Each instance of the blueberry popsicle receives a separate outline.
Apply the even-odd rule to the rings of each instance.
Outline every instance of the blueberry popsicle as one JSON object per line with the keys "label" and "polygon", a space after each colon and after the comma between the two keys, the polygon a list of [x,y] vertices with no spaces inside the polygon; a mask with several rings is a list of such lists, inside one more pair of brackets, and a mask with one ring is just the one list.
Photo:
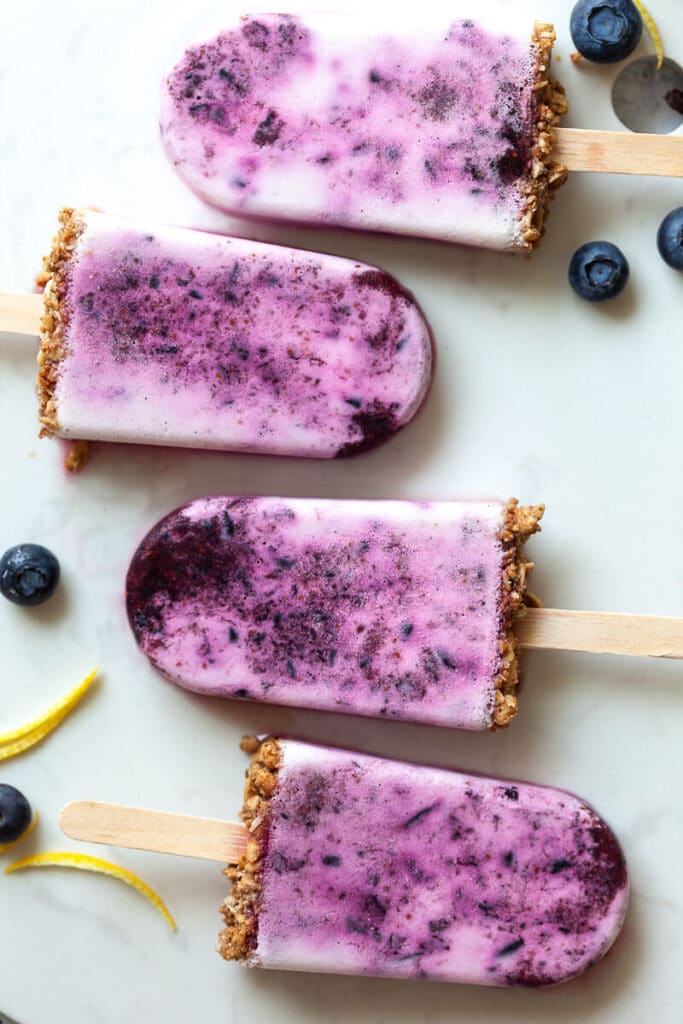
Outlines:
{"label": "blueberry popsicle", "polygon": [[605,954],[619,933],[627,909],[629,886],[624,857],[611,830],[590,806],[570,793],[553,788],[415,765],[289,740],[252,741],[253,758],[247,777],[243,818],[252,836],[240,863],[225,870],[234,885],[222,908],[226,924],[218,949],[225,958],[267,968],[441,980],[495,986],[540,986],[575,978]]}
{"label": "blueberry popsicle", "polygon": [[411,295],[388,273],[347,259],[178,228],[147,224],[81,209],[65,209],[60,216],[60,229],[47,260],[38,386],[43,434],[86,440],[104,440],[329,458],[366,450],[395,433],[413,417],[426,394],[431,376],[432,350],[429,328]]}
{"label": "blueberry popsicle", "polygon": [[563,92],[549,73],[555,33],[550,24],[520,30],[513,12],[497,23],[457,19],[450,15],[418,24],[373,24],[371,12],[358,16],[268,14],[244,17],[213,38],[188,49],[163,84],[160,129],[167,156],[186,183],[207,202],[238,215],[415,235],[497,249],[531,250],[541,240],[549,196],[564,180],[567,172],[551,158],[551,128],[567,108]]}
{"label": "blueberry popsicle", "polygon": [[212,497],[191,502],[163,518],[143,540],[131,562],[127,578],[127,610],[136,641],[155,667],[173,682],[199,693],[481,730],[508,724],[517,712],[517,643],[513,626],[523,607],[529,565],[522,550],[525,540],[537,530],[544,507],[520,507],[516,501],[480,503]]}

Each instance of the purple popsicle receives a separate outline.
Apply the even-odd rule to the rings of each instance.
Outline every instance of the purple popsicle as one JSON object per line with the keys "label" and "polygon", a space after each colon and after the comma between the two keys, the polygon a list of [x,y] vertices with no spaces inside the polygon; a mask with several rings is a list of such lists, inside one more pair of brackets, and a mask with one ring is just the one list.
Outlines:
{"label": "purple popsicle", "polygon": [[629,885],[624,857],[611,830],[590,806],[572,794],[553,788],[407,764],[290,740],[270,739],[257,744],[247,779],[243,817],[253,836],[240,865],[225,870],[234,887],[222,907],[226,923],[218,948],[225,958],[267,968],[437,980],[499,986],[543,986],[569,980],[602,958],[618,935],[627,909]]}
{"label": "purple popsicle", "polygon": [[149,533],[133,556],[127,578],[127,613],[138,644],[154,665],[173,682],[199,693],[481,730],[508,724],[516,714],[518,673],[514,624],[523,607],[529,564],[523,552],[524,541],[537,530],[543,506],[521,507],[515,502],[434,502],[217,497],[196,500],[164,517]]}
{"label": "purple popsicle", "polygon": [[459,3],[442,16],[411,10],[408,20],[397,6],[389,21],[381,14],[253,14],[228,24],[223,32],[187,49],[163,84],[160,129],[167,155],[182,178],[207,202],[239,215],[423,236],[489,248],[529,250],[541,241],[549,196],[567,175],[552,159],[552,127],[567,108],[562,89],[552,80],[551,54],[555,33],[551,24],[523,25],[515,8],[479,19],[471,4]]}
{"label": "purple popsicle", "polygon": [[427,392],[431,376],[432,350],[429,328],[411,295],[389,274],[370,266],[337,257],[179,228],[144,223],[85,210],[63,210],[60,230],[48,259],[38,387],[43,433],[85,440],[105,440],[323,458],[343,456],[368,449],[394,434],[414,416]]}

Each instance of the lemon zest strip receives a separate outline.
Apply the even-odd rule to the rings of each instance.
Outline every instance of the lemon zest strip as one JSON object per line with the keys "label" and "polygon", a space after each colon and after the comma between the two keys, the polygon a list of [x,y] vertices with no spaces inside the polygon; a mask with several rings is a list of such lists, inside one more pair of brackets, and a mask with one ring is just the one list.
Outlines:
{"label": "lemon zest strip", "polygon": [[51,705],[35,719],[23,724],[15,729],[0,735],[0,746],[33,732],[40,727],[58,716],[63,712],[68,712],[84,696],[100,669],[96,668],[84,678],[82,682],[58,701]]}
{"label": "lemon zest strip", "polygon": [[[56,727],[82,698],[90,687],[99,670],[97,667],[75,688],[36,718],[15,729],[0,735],[0,760],[4,759],[2,755],[2,748],[39,733],[41,739]],[[38,742],[37,738],[34,742]]]}
{"label": "lemon zest strip", "polygon": [[661,70],[664,59],[664,52],[662,39],[660,33],[654,20],[642,2],[642,0],[633,0],[635,6],[638,10],[649,33],[656,50],[657,60],[657,69]]}
{"label": "lemon zest strip", "polygon": [[67,709],[45,723],[32,732],[27,733],[15,740],[0,746],[0,762],[22,753],[40,742],[55,729],[59,726],[71,709]]}
{"label": "lemon zest strip", "polygon": [[72,852],[47,852],[16,861],[4,869],[6,874],[27,868],[51,866],[72,868],[102,874],[119,880],[132,887],[147,899],[164,917],[174,932],[176,928],[176,924],[167,907],[155,891],[148,886],[134,873],[113,863],[88,855]]}
{"label": "lemon zest strip", "polygon": [[39,821],[39,815],[37,811],[35,811],[32,820],[27,829],[16,839],[10,842],[4,844],[0,844],[0,855],[2,855],[9,850],[28,837],[32,833]]}

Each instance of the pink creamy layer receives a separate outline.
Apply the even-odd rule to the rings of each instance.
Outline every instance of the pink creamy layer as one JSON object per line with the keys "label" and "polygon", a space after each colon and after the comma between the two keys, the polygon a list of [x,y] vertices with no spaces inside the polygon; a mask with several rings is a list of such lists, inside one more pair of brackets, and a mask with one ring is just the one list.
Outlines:
{"label": "pink creamy layer", "polygon": [[531,29],[513,36],[467,20],[447,20],[403,30],[392,27],[376,31],[359,17],[268,15],[243,17],[238,26],[188,50],[164,83],[160,130],[169,158],[185,181],[207,201],[230,211],[261,216],[410,233],[505,248],[515,244],[523,206],[522,184],[529,180],[536,113],[535,85],[537,56],[531,44]]}
{"label": "pink creamy layer", "polygon": [[606,824],[590,806],[569,793],[555,789],[406,764],[283,740],[283,761],[268,817],[255,961],[265,967],[343,973],[419,977],[487,985],[538,986],[571,979],[602,957],[617,936],[628,906],[628,875],[620,847]]}
{"label": "pink creamy layer", "polygon": [[491,728],[503,628],[500,603],[503,550],[499,535],[507,507],[501,503],[370,501],[258,498],[211,498],[194,501],[164,518],[145,538],[131,562],[127,583],[128,615],[138,643],[156,667],[175,683],[197,692],[297,706],[418,721],[474,729]]}
{"label": "pink creamy layer", "polygon": [[60,432],[65,436],[320,457],[345,455],[368,448],[394,433],[414,415],[426,392],[431,374],[431,342],[428,327],[412,298],[390,275],[371,267],[340,258],[182,229],[138,227],[125,219],[85,213],[87,228],[69,265],[65,308],[68,322],[65,359],[61,364],[56,394]]}

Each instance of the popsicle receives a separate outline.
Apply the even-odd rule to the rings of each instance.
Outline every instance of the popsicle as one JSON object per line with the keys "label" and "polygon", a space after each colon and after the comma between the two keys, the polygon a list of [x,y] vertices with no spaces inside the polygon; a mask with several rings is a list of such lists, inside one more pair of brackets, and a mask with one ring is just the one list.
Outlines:
{"label": "popsicle", "polygon": [[138,644],[156,668],[176,684],[201,693],[478,729],[506,725],[516,712],[517,661],[514,622],[523,605],[529,564],[522,553],[523,542],[537,530],[543,506],[521,507],[515,502],[472,503],[216,497],[196,500],[164,517],[142,542],[131,562],[126,584],[128,616]]}
{"label": "popsicle", "polygon": [[266,967],[352,974],[429,978],[478,984],[541,986],[573,978],[605,954],[622,927],[628,900],[628,878],[624,859],[614,836],[594,810],[572,795],[554,789],[445,771],[296,742],[270,739],[258,745],[248,774],[243,816],[252,836],[241,864],[227,871],[235,887],[222,907],[227,927],[219,939],[222,956]]}
{"label": "popsicle", "polygon": [[604,955],[617,937],[627,911],[629,882],[623,854],[610,828],[587,803],[566,791],[533,784],[392,761],[349,751],[272,738],[248,741],[242,746],[253,752],[242,813],[246,830],[232,823],[81,801],[66,806],[61,817],[62,828],[75,839],[231,861],[225,873],[234,885],[222,907],[226,926],[218,940],[222,957],[265,968],[436,980],[498,986],[546,986],[576,977]]}
{"label": "popsicle", "polygon": [[395,7],[389,24],[383,12],[364,10],[362,15],[264,14],[244,16],[215,36],[187,50],[163,83],[159,126],[167,156],[185,182],[204,200],[235,215],[419,236],[502,250],[527,251],[537,246],[543,234],[549,200],[571,170],[683,177],[683,137],[556,127],[568,105],[562,87],[552,78],[551,61],[555,32],[551,24],[522,25],[514,3],[471,21],[477,7],[457,1],[441,16]]}
{"label": "popsicle", "polygon": [[509,15],[510,31],[502,22],[455,20],[450,7],[448,15],[426,23],[401,25],[398,10],[389,27],[367,11],[362,16],[266,14],[245,17],[214,38],[188,49],[163,84],[160,129],[167,155],[185,182],[209,203],[236,214],[416,235],[501,249],[531,249],[541,238],[550,192],[563,182],[566,171],[552,160],[550,130],[566,107],[565,97],[549,72],[555,32],[550,24],[519,28],[519,18]]}
{"label": "popsicle", "polygon": [[130,562],[126,585],[127,614],[138,645],[161,674],[180,686],[204,694],[477,730],[508,726],[518,710],[519,646],[683,659],[683,619],[531,608],[526,586],[530,568],[522,545],[538,529],[544,506],[519,507],[518,502],[394,501],[231,497],[197,499],[165,516],[145,537]]}
{"label": "popsicle", "polygon": [[414,416],[428,390],[432,363],[431,332],[411,295],[390,275],[371,266],[336,257],[179,228],[152,225],[81,209],[65,209],[60,216],[60,229],[47,260],[38,384],[42,433],[70,438],[195,447],[324,458],[348,455],[368,449],[395,433]]}

